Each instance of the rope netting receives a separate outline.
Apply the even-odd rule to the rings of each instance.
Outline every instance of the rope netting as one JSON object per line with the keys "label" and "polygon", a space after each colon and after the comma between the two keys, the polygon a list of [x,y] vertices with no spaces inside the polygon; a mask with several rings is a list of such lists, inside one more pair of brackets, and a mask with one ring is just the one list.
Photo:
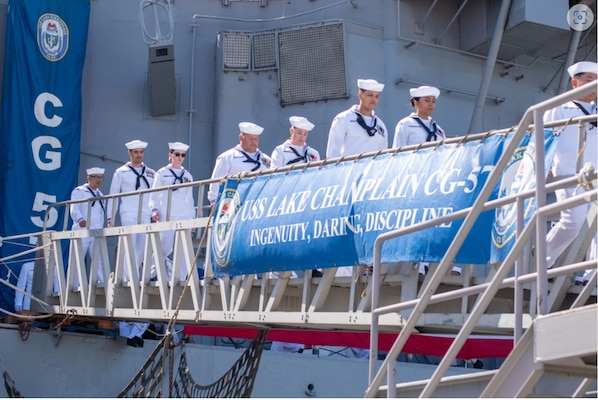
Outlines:
{"label": "rope netting", "polygon": [[[169,390],[168,397],[190,397],[194,398],[233,397],[250,397],[267,335],[267,330],[259,330],[254,339],[241,356],[225,374],[215,382],[205,386],[197,384],[191,375],[189,366],[187,362],[184,341],[180,342],[182,349],[176,376],[174,372],[174,351],[175,345],[172,334],[183,297],[188,287],[191,274],[188,274],[183,290],[179,298],[174,314],[169,323],[166,334],[158,344],[143,366],[127,386],[121,392],[117,397],[162,397],[162,381],[165,375],[165,366],[169,365]],[[193,264],[197,261],[202,244],[206,241],[207,232],[210,227],[210,222],[203,233],[195,257]],[[214,208],[212,208],[208,217],[208,221],[212,220]]]}
{"label": "rope netting", "polygon": [[185,397],[198,398],[246,398],[250,397],[252,392],[268,330],[260,330],[249,345],[244,352],[228,371],[222,375],[219,379],[209,385],[204,386],[196,383],[190,373],[190,369],[187,363],[186,354],[183,350],[181,355],[177,375],[173,387],[173,396],[179,398]]}
{"label": "rope netting", "polygon": [[[192,376],[187,360],[184,342],[181,342],[181,351],[178,368],[174,372],[174,344],[171,334],[167,333],[157,345],[142,367],[126,387],[116,397],[138,397],[151,398],[164,397],[163,386],[164,377],[169,376],[168,389],[168,397],[175,398],[247,398],[251,396],[268,330],[260,330],[236,362],[219,379],[208,385],[199,385]],[[165,371],[167,365],[169,370]]]}

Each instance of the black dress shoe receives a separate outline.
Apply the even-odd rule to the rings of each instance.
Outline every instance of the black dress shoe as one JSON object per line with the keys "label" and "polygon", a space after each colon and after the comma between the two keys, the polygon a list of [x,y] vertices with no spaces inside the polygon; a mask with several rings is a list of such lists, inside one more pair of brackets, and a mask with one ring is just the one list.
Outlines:
{"label": "black dress shoe", "polygon": [[127,342],[126,342],[128,346],[134,347],[138,348],[138,347],[142,348],[144,345],[144,340],[141,338],[137,336],[136,336],[132,338],[127,338]]}
{"label": "black dress shoe", "polygon": [[324,274],[320,271],[316,269],[313,269],[312,272],[312,277],[322,277],[323,275]]}

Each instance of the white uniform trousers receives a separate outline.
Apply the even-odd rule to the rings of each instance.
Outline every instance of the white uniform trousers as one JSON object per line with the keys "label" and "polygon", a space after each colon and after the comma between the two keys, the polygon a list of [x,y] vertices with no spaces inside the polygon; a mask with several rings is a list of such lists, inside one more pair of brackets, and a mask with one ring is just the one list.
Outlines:
{"label": "white uniform trousers", "polygon": [[[164,258],[167,258],[174,250],[174,241],[175,231],[164,231],[160,233],[161,244]],[[187,276],[188,267],[187,266],[187,262],[183,259],[181,266],[180,272],[179,281],[185,281]],[[167,263],[168,273],[168,277],[170,281],[172,272],[170,267],[171,263]],[[171,217],[171,221],[181,220],[186,218]],[[154,273],[153,271],[152,276],[153,278]]]}
{"label": "white uniform trousers", "polygon": [[[589,208],[589,204],[585,204],[569,209],[565,209],[560,212],[560,220],[549,232],[547,235],[546,260],[548,269],[552,267],[556,260],[578,235],[581,228],[585,221]],[[583,193],[583,188],[572,188],[560,189],[555,191],[557,202],[562,201],[572,196]],[[596,259],[596,242],[597,238],[595,234],[588,252],[587,260]],[[582,280],[589,280],[595,272],[595,268],[586,270]]]}
{"label": "white uniform trousers", "polygon": [[[93,249],[94,237],[81,238],[83,253],[83,262],[85,262],[86,255],[89,255],[90,259],[93,260]],[[101,259],[98,259],[98,274],[97,279],[100,283],[104,283],[104,280],[102,268],[102,263]],[[74,287],[78,287],[80,280],[78,273],[75,273],[74,282]],[[84,229],[83,227],[78,229]],[[73,268],[75,266],[69,266]]]}
{"label": "white uniform trousers", "polygon": [[149,323],[127,322],[119,322],[119,335],[130,339],[137,336],[141,338],[142,336],[149,326]]}
{"label": "white uniform trousers", "polygon": [[[133,246],[134,254],[136,264],[137,277],[139,277],[140,268],[143,262],[144,252],[145,250],[146,236],[145,232],[131,235],[131,238]],[[137,224],[137,212],[133,213],[121,213],[120,217],[122,226],[128,226]],[[151,219],[151,215],[142,215],[142,219],[141,223],[149,223]],[[127,265],[125,259],[125,277],[127,281],[130,280]]]}

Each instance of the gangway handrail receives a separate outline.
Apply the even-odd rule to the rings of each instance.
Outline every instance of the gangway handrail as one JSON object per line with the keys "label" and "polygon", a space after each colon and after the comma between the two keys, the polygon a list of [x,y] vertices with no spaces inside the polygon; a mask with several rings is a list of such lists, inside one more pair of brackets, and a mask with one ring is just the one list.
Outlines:
{"label": "gangway handrail", "polygon": [[[116,212],[116,206],[114,205],[118,199],[128,197],[139,196],[140,201],[144,198],[146,194],[150,194],[156,192],[169,191],[168,204],[170,204],[170,194],[173,190],[186,187],[200,187],[215,181],[214,179],[209,179],[207,180],[202,180],[173,185],[164,186],[128,192],[124,192],[115,194],[104,194],[101,196],[85,199],[71,200],[66,200],[50,204],[47,206],[44,218],[44,223],[42,229],[44,231],[48,230],[47,221],[52,209],[57,209],[61,207],[65,208],[64,220],[63,225],[63,230],[69,230],[67,229],[69,214],[69,209],[70,205],[74,204],[105,200],[110,201],[113,206],[110,215],[113,220]],[[137,222],[139,222],[143,208],[139,207]],[[170,215],[168,213],[165,220],[170,221]],[[197,203],[199,205],[199,198]]]}
{"label": "gangway handrail", "polygon": [[[406,334],[398,336],[389,353],[376,373],[377,359],[378,314],[373,313],[370,336],[369,385],[365,393],[365,397],[374,397],[384,378],[384,373],[386,370],[389,383],[393,376],[388,364],[396,358],[406,343],[411,331],[428,305],[432,296],[440,284],[443,276],[447,273],[452,262],[499,180],[512,155],[519,144],[530,123],[534,121],[536,143],[543,143],[544,126],[542,118],[544,112],[564,103],[598,91],[598,82],[592,82],[532,106],[526,110],[510,142],[487,179],[485,184],[474,203],[471,212],[467,215],[444,256],[425,288],[402,329]],[[459,333],[421,394],[422,397],[430,397],[458,351],[466,339],[464,327]],[[396,230],[378,235],[374,243],[372,303],[372,310],[378,308],[379,302],[380,273],[382,244],[386,241],[399,236]],[[538,209],[544,206],[543,198],[541,202],[538,196],[545,196],[544,153],[544,146],[536,146],[536,196]],[[538,268],[537,284],[539,298],[546,290],[546,269]],[[511,259],[516,249],[522,251],[524,240],[517,240],[506,258]],[[530,231],[534,225],[537,216],[536,212],[520,236],[531,235]],[[537,265],[540,266],[541,257],[545,257],[544,247],[540,245],[537,250]],[[536,235],[541,238],[542,230],[539,226],[544,219],[540,217],[540,223],[536,225]],[[477,300],[476,307],[480,306],[481,300]],[[473,312],[468,319],[468,323],[474,316]],[[498,271],[492,282],[498,279]],[[543,235],[547,228],[543,225]],[[506,263],[506,259],[499,271]]]}
{"label": "gangway handrail", "polygon": [[[219,178],[212,178],[183,183],[114,194],[104,194],[100,196],[87,199],[71,200],[65,200],[47,205],[43,221],[42,231],[48,230],[47,222],[53,209],[64,207],[65,211],[62,230],[68,230],[69,210],[70,205],[81,203],[106,200],[106,204],[112,205],[110,212],[106,214],[114,222],[117,208],[115,204],[120,198],[135,196],[139,196],[139,203],[137,221],[141,224],[142,202],[146,195],[156,192],[168,191],[167,210],[170,211],[171,194],[174,189],[189,187],[198,187],[198,197],[196,201],[196,217],[204,216],[201,210],[210,208],[203,197],[203,188],[215,182],[219,182],[227,178],[234,179],[242,179],[311,168],[316,168],[345,161],[354,161],[384,154],[392,154],[400,152],[415,151],[422,149],[439,147],[443,145],[460,144],[472,141],[483,140],[492,135],[498,135],[507,134],[513,131],[515,127],[502,129],[450,138],[435,142],[425,142],[420,144],[410,145],[354,155],[332,158],[328,158],[303,164],[297,164],[252,172],[248,171]],[[566,126],[572,123],[582,123],[595,120],[595,116],[590,115],[555,121],[545,124],[546,127]],[[527,129],[531,131],[535,127],[531,123]],[[170,221],[169,212],[165,217],[165,221]],[[88,207],[88,221],[91,213]]]}
{"label": "gangway handrail", "polygon": [[[204,188],[212,183],[221,181],[227,178],[236,179],[242,179],[311,168],[316,168],[345,161],[354,161],[364,158],[387,154],[392,154],[400,152],[415,151],[428,148],[434,148],[444,145],[461,144],[467,142],[485,139],[492,135],[498,135],[507,134],[513,131],[515,127],[502,129],[450,138],[435,142],[426,142],[419,144],[387,149],[379,151],[362,153],[355,155],[324,159],[303,164],[297,164],[253,172],[244,172],[223,177],[198,180],[181,184],[170,185],[114,194],[104,194],[100,196],[87,199],[71,200],[65,200],[47,205],[43,220],[42,231],[49,230],[47,223],[54,209],[64,207],[63,225],[62,230],[68,230],[68,223],[70,215],[70,205],[74,204],[97,201],[103,201],[112,206],[110,212],[106,213],[108,218],[115,222],[118,200],[126,197],[139,196],[139,203],[137,221],[141,224],[142,202],[146,195],[156,192],[168,191],[167,204],[168,213],[165,217],[165,221],[170,221],[170,208],[171,194],[174,189],[187,187],[198,188],[198,194],[195,207],[197,218],[205,216],[203,210],[209,210],[211,206],[204,200]],[[573,123],[582,123],[595,120],[595,116],[590,115],[555,121],[545,124],[546,127],[566,126]],[[531,123],[527,129],[531,131],[535,127]],[[91,215],[91,210],[88,206],[88,221]]]}
{"label": "gangway handrail", "polygon": [[[430,297],[429,304],[434,304],[484,292],[489,288],[492,282],[486,282],[474,286],[456,289],[446,292],[434,294]],[[540,215],[551,215],[563,209],[574,207],[585,203],[590,199],[594,202],[598,197],[598,189],[593,191],[572,197],[557,204],[553,204],[545,206],[536,212]],[[553,269],[547,272],[548,278],[555,278],[559,276],[572,274],[596,266],[596,260],[589,260]],[[413,308],[420,300],[414,299],[391,305],[379,307],[372,309],[372,315],[380,315],[388,313],[397,312]],[[532,272],[527,274],[516,277],[506,278],[502,279],[499,288],[514,286],[515,283],[530,283],[537,279],[538,272]],[[400,228],[402,234],[408,234],[408,228]],[[489,203],[486,203],[485,210],[490,209]],[[522,244],[527,240],[519,240]],[[528,238],[529,234],[524,239]]]}

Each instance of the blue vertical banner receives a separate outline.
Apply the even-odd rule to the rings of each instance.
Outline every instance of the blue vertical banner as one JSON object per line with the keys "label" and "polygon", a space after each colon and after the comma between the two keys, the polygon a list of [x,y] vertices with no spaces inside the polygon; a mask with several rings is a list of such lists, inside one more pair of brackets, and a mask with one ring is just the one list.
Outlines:
{"label": "blue vertical banner", "polygon": [[[9,4],[6,37],[2,108],[0,159],[0,236],[4,237],[41,230],[47,205],[68,199],[72,189],[76,186],[79,166],[82,101],[81,96],[81,82],[86,50],[90,9],[90,0],[11,0]],[[0,256],[4,257],[18,253],[36,243],[5,243],[0,248]],[[53,210],[50,214],[46,225],[48,229],[62,228],[63,210]],[[20,263],[1,265],[0,274],[4,279],[9,277],[8,267],[18,276]],[[1,293],[0,308],[12,309],[12,293]]]}

